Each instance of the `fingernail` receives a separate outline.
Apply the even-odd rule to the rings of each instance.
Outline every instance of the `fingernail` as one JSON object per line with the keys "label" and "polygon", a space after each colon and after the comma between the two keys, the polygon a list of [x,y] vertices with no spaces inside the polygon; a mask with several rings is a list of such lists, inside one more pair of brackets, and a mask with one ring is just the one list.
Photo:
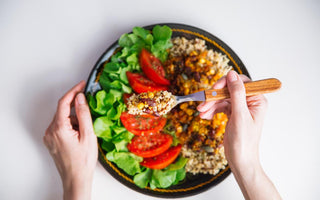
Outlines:
{"label": "fingernail", "polygon": [[85,96],[81,93],[80,92],[77,96],[77,102],[80,104],[85,104],[86,100],[85,101]]}
{"label": "fingernail", "polygon": [[229,72],[229,74],[228,78],[230,82],[233,82],[237,80],[238,78],[238,76],[236,72],[232,70],[232,71]]}

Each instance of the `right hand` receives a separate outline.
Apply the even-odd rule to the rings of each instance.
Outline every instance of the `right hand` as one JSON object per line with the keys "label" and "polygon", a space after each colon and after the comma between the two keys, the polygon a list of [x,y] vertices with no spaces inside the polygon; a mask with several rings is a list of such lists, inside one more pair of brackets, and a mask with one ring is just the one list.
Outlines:
{"label": "right hand", "polygon": [[225,154],[232,172],[240,187],[243,194],[246,199],[281,199],[280,195],[275,187],[263,170],[259,160],[259,142],[264,118],[267,106],[267,100],[261,95],[246,97],[243,81],[249,81],[251,80],[244,76],[239,76],[236,72],[230,71],[227,76],[219,80],[214,86],[215,89],[220,89],[227,86],[230,94],[230,100],[225,100],[213,102],[207,102],[198,106],[198,110],[201,112],[200,117],[208,119],[212,119],[214,113],[223,111],[228,114],[229,121],[228,121],[224,137],[224,142]]}
{"label": "right hand", "polygon": [[231,168],[245,168],[249,166],[254,166],[259,165],[259,142],[265,114],[267,109],[267,102],[264,96],[261,95],[246,97],[245,90],[243,82],[247,82],[251,80],[243,75],[239,75],[234,71],[230,71],[227,76],[222,78],[214,85],[214,89],[221,89],[227,86],[231,97],[229,100],[223,100],[206,102],[198,106],[198,110],[201,112],[199,117],[206,119],[211,119],[215,113],[224,111],[228,116],[229,121],[228,121],[224,137],[224,145],[226,157]]}

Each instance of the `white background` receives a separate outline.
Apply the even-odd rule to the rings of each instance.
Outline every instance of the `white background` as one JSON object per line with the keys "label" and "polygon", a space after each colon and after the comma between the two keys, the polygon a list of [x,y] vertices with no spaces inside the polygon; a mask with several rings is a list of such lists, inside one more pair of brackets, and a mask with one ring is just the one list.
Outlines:
{"label": "white background", "polygon": [[[86,80],[94,64],[107,47],[115,41],[122,33],[129,32],[133,27],[165,22],[171,22],[188,24],[207,30],[227,43],[240,57],[248,69],[253,79],[276,77],[282,81],[283,87],[279,92],[267,95],[269,106],[260,146],[261,161],[266,172],[273,181],[284,199],[319,199],[320,134],[319,127],[320,99],[319,78],[320,68],[319,64],[320,50],[320,1],[199,1],[191,0],[177,1],[169,0],[153,1],[148,0],[125,1],[121,0],[115,1],[64,1],[60,0],[50,1],[28,1],[0,0],[0,85],[1,89],[0,108],[0,199],[15,199],[33,200],[38,199],[53,200],[62,198],[61,182],[53,161],[42,143],[42,138],[45,130],[51,120],[55,110],[57,100],[72,86],[82,79]],[[95,172],[92,199],[154,199],[131,190],[112,178],[99,163]],[[206,192],[186,199],[243,199],[242,195],[232,174],[222,183]]]}

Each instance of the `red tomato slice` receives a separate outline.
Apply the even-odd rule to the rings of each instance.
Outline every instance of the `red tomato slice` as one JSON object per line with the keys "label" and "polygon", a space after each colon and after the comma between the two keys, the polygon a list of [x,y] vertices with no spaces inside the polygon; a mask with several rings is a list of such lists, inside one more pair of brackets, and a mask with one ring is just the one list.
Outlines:
{"label": "red tomato slice", "polygon": [[164,152],[169,149],[171,145],[173,140],[171,135],[165,134],[157,133],[155,134],[149,134],[142,136],[135,136],[127,146],[128,150],[134,154],[140,156],[144,158],[153,157],[158,155]]}
{"label": "red tomato slice", "polygon": [[139,164],[148,168],[155,169],[162,169],[166,167],[172,163],[178,156],[181,150],[181,145],[177,145],[179,146],[172,147],[163,153],[157,156],[149,158],[144,158],[144,160]]}
{"label": "red tomato slice", "polygon": [[124,93],[123,96],[123,100],[126,105],[128,101],[128,99],[134,94],[132,93],[128,94],[130,93]]}
{"label": "red tomato slice", "polygon": [[144,49],[142,49],[139,59],[141,68],[144,73],[148,78],[156,83],[163,85],[170,85],[170,81],[165,78],[165,72],[163,67],[159,59],[146,50]]}
{"label": "red tomato slice", "polygon": [[120,119],[125,128],[130,132],[136,135],[143,135],[153,133],[158,133],[165,126],[166,122],[166,118],[162,117],[157,117],[153,115],[145,114],[147,115],[132,115],[127,112],[122,112]]}
{"label": "red tomato slice", "polygon": [[144,76],[138,73],[133,73],[128,71],[126,74],[130,85],[134,91],[138,93],[149,92],[157,91],[168,90],[168,88],[167,86],[159,85],[152,81],[148,79]]}

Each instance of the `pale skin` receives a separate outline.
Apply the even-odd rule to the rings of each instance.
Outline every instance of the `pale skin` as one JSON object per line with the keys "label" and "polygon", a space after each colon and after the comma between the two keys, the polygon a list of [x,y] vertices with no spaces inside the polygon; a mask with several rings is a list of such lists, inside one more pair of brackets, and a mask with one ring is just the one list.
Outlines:
{"label": "pale skin", "polygon": [[[85,85],[85,81],[81,81],[63,96],[59,101],[56,113],[52,122],[47,129],[43,140],[55,162],[57,168],[60,174],[62,180],[64,192],[63,196],[65,200],[86,200],[91,198],[91,190],[94,170],[96,166],[98,153],[97,146],[97,139],[94,133],[90,111],[83,93],[81,93]],[[76,116],[71,116],[71,109],[74,105]]]}
{"label": "pale skin", "polygon": [[228,100],[213,101],[200,104],[197,109],[201,112],[199,117],[206,119],[211,119],[215,113],[222,112],[226,113],[229,119],[224,136],[224,145],[226,157],[233,173],[240,187],[243,194],[246,199],[281,199],[281,198],[277,190],[262,168],[259,158],[259,143],[264,119],[267,108],[267,101],[263,95],[259,95],[246,98],[245,93],[244,82],[251,81],[248,77],[241,75],[240,77],[236,72],[232,71],[227,74],[227,76],[220,79],[214,86],[215,89],[228,88],[231,98]]}
{"label": "pale skin", "polygon": [[[247,77],[239,75],[233,71],[231,71],[214,85],[214,88],[219,89],[227,86],[231,95],[231,99],[227,100],[212,102],[207,102],[199,105],[198,109],[202,118],[211,119],[215,113],[223,111],[227,114],[229,118],[224,139],[226,158],[243,194],[246,199],[282,199],[274,186],[262,169],[259,159],[259,143],[263,121],[267,106],[266,100],[262,95],[246,98],[243,81],[250,81]],[[91,189],[94,169],[96,165],[98,153],[97,144],[97,139],[93,130],[92,121],[89,108],[82,91],[85,85],[85,81],[82,81],[65,94],[59,101],[56,113],[52,122],[46,131],[44,138],[44,142],[54,160],[62,180],[64,192],[63,199],[74,200],[91,199]],[[76,116],[71,116],[71,108],[75,106]]]}

